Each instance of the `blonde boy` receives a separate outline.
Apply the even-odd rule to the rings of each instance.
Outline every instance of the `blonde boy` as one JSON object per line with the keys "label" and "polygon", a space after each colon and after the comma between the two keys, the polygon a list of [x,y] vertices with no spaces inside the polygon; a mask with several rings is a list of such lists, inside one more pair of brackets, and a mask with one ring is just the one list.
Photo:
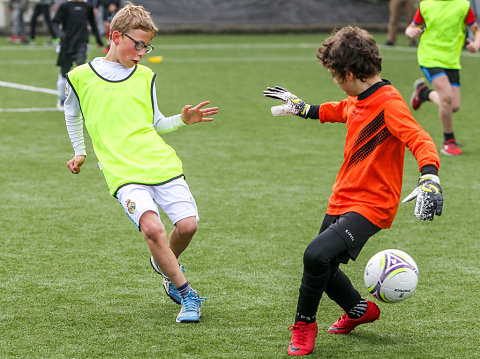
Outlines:
{"label": "blonde boy", "polygon": [[[148,12],[143,7],[128,3],[114,17],[111,24],[111,48],[104,58],[96,58],[89,63],[78,67],[68,73],[67,98],[65,102],[65,115],[68,132],[76,155],[66,165],[73,174],[78,174],[86,158],[83,134],[83,121],[90,135],[95,152],[111,194],[119,200],[126,213],[144,235],[152,255],[151,262],[155,270],[164,276],[164,285],[168,295],[183,307],[177,317],[177,322],[199,322],[201,305],[205,298],[199,297],[187,281],[176,260],[189,244],[197,229],[198,214],[195,202],[183,175],[182,163],[172,148],[165,143],[159,134],[170,132],[186,125],[213,120],[209,117],[217,113],[217,107],[205,108],[209,101],[203,102],[194,107],[187,105],[183,107],[181,114],[165,118],[158,109],[156,98],[155,75],[150,69],[138,64],[146,54],[153,50],[151,43],[156,34],[157,30]],[[160,219],[158,206],[168,215],[174,226],[168,241],[166,230]]]}

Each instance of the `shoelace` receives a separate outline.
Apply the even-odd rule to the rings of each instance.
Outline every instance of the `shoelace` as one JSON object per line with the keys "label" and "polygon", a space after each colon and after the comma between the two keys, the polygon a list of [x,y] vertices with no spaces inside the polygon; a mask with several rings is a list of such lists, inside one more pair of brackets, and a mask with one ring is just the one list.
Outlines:
{"label": "shoelace", "polygon": [[182,302],[182,304],[184,311],[196,311],[200,302],[202,302],[206,300],[206,297],[196,297],[188,295]]}
{"label": "shoelace", "polygon": [[295,344],[304,345],[307,341],[307,336],[308,328],[307,326],[303,326],[295,325],[295,324],[288,327],[288,331],[293,331],[295,338],[293,338],[292,339],[292,343],[294,339],[295,339]]}
{"label": "shoelace", "polygon": [[339,318],[338,322],[344,322],[348,317],[346,312],[344,312],[344,314]]}

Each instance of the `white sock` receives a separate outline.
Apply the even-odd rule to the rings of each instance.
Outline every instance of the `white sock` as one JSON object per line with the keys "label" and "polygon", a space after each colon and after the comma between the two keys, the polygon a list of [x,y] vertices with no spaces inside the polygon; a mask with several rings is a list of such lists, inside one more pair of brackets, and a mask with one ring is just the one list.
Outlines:
{"label": "white sock", "polygon": [[66,97],[66,92],[65,90],[67,81],[65,77],[63,77],[61,73],[60,75],[59,73],[57,82],[58,100],[59,98],[60,102],[64,102]]}

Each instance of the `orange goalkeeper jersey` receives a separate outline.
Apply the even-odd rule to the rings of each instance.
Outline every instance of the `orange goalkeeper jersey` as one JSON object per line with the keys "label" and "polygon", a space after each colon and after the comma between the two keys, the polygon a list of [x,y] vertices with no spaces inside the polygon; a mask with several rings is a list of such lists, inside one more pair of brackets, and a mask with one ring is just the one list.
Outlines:
{"label": "orange goalkeeper jersey", "polygon": [[344,161],[336,179],[326,212],[330,215],[340,215],[351,211],[359,213],[380,228],[390,228],[399,205],[402,184],[405,147],[409,149],[417,160],[420,169],[426,165],[433,165],[439,169],[439,155],[431,138],[414,119],[407,105],[398,91],[387,80],[374,85],[357,97],[351,97],[339,102],[330,102],[322,104],[319,109],[319,118],[321,122],[342,122],[347,124],[347,132],[344,153]]}

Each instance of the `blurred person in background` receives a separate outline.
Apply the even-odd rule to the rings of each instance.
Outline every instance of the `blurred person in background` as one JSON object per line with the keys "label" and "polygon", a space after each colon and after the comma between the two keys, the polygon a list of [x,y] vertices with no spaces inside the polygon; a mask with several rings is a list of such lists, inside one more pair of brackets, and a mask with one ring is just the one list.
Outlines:
{"label": "blurred person in background", "polygon": [[25,24],[23,18],[24,14],[28,7],[28,0],[9,0],[7,5],[7,9],[10,14],[11,12],[12,20],[12,35],[8,39],[9,42],[16,43],[27,43],[26,36],[26,31]]}
{"label": "blurred person in background", "polygon": [[121,7],[121,3],[120,0],[98,0],[98,9],[102,8],[103,18],[103,31],[105,36],[107,40],[107,45],[103,52],[108,53],[110,46],[110,24],[113,18],[118,11]]}
{"label": "blurred person in background", "polygon": [[88,26],[89,24],[94,35],[98,46],[103,48],[103,43],[98,31],[95,19],[93,7],[92,5],[82,0],[71,0],[60,4],[52,21],[54,30],[56,34],[61,40],[57,61],[57,65],[61,68],[57,83],[58,96],[57,103],[57,110],[62,111],[65,98],[66,76],[72,67],[74,60],[77,65],[85,64],[86,60],[89,40],[89,31]]}
{"label": "blurred person in background", "polygon": [[50,13],[50,9],[55,10],[56,6],[54,3],[54,0],[32,0],[35,4],[33,12],[30,21],[30,44],[35,44],[36,31],[37,21],[39,16],[43,14],[51,39],[51,40],[44,44],[46,45],[55,45],[55,40],[57,37],[54,31],[51,20]]}
{"label": "blurred person in background", "polygon": [[[428,87],[424,78],[417,79],[414,83],[414,91],[409,102],[413,110],[417,110],[423,102],[432,101],[438,108],[444,136],[444,140],[441,150],[442,154],[456,156],[461,155],[462,151],[454,136],[453,125],[453,113],[459,110],[461,101],[460,84],[460,72],[461,66],[460,61],[461,51],[464,46],[470,53],[476,53],[480,47],[480,33],[478,24],[470,4],[467,0],[424,0],[419,3],[419,7],[410,25],[406,28],[405,33],[409,38],[415,38],[421,36],[417,54],[418,64],[433,88]],[[467,25],[474,35],[474,42],[466,37],[466,29]]]}
{"label": "blurred person in background", "polygon": [[[387,40],[384,45],[391,46],[395,45],[397,35],[399,26],[400,18],[403,8],[403,12],[405,16],[405,21],[408,25],[412,21],[415,11],[417,3],[417,0],[389,0],[389,6],[390,14],[388,27]],[[417,46],[415,39],[409,39],[408,44],[413,47]]]}

